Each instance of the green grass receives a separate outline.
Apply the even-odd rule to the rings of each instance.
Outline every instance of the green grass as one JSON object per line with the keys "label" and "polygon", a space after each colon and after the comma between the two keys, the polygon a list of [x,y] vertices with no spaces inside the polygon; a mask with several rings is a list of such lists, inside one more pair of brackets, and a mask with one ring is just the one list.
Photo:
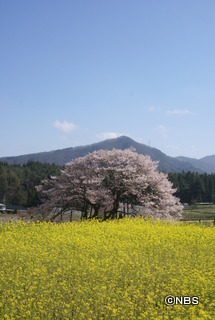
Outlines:
{"label": "green grass", "polygon": [[186,207],[183,211],[183,215],[182,220],[185,221],[198,221],[199,223],[199,220],[206,221],[213,221],[215,217],[215,205],[202,205],[199,204],[195,205]]}

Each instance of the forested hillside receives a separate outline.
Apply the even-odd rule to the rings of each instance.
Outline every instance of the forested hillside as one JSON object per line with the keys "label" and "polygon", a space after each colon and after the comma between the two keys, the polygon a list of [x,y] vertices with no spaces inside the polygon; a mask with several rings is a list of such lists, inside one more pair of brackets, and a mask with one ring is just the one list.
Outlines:
{"label": "forested hillside", "polygon": [[202,174],[187,172],[183,172],[181,173],[169,173],[169,180],[173,182],[174,187],[177,188],[176,196],[180,198],[181,202],[191,204],[203,202],[215,202],[215,174]]}
{"label": "forested hillside", "polygon": [[35,186],[39,184],[41,180],[48,178],[52,175],[56,175],[60,173],[60,169],[61,167],[54,164],[42,164],[39,162],[29,162],[23,166],[19,165],[9,165],[5,163],[0,162],[0,204],[5,200],[6,204],[12,204],[21,205],[29,207],[39,205],[39,200],[37,192]]}
{"label": "forested hillside", "polygon": [[[0,162],[0,203],[4,202],[4,196],[7,205],[10,204],[22,205],[28,207],[36,206],[40,203],[35,186],[40,184],[41,180],[49,178],[52,175],[58,175],[62,167],[57,165],[37,162],[29,162],[24,165],[9,165],[9,164]],[[201,174],[190,172],[183,172],[181,173],[169,173],[169,180],[173,182],[174,187],[177,188],[176,196],[179,197],[182,203],[209,202],[215,202],[215,174]]]}

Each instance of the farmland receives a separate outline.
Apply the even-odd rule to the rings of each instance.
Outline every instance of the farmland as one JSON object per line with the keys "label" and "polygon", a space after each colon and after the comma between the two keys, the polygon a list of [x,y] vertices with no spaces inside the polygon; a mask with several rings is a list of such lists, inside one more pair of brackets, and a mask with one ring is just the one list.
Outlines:
{"label": "farmland", "polygon": [[195,205],[189,206],[184,208],[183,213],[183,218],[181,218],[185,221],[191,221],[193,222],[201,220],[202,223],[212,222],[215,218],[215,205],[213,204],[197,204]]}
{"label": "farmland", "polygon": [[[212,319],[215,311],[215,289],[214,285],[215,251],[214,243],[215,239],[215,230],[213,226],[163,222],[139,219],[125,219],[104,222],[94,221],[54,224],[55,223],[13,222],[0,224],[0,260],[1,265],[0,276],[0,319],[64,319],[189,319]],[[179,305],[167,306],[164,301],[166,295],[198,297],[199,305]]]}
{"label": "farmland", "polygon": [[[184,207],[184,209],[182,213],[181,221],[191,223],[189,222],[195,223],[199,223],[200,219],[202,224],[210,225],[214,221],[215,215],[215,205],[213,204],[194,204],[196,205],[192,205]],[[28,214],[27,211],[19,211],[16,213],[8,213],[0,214],[0,221],[4,222],[15,221],[22,219],[23,220],[28,221],[32,220],[36,222],[42,218],[40,214],[33,214],[31,210],[30,210]],[[81,216],[81,213],[74,210],[71,218],[70,211],[69,211],[62,216],[62,221],[65,222],[70,222],[72,217],[72,221],[76,221],[80,220]],[[57,223],[61,221],[61,216],[60,216],[56,219]],[[47,216],[47,220],[49,218],[50,220],[51,216]],[[33,218],[31,220],[30,217],[32,214]]]}

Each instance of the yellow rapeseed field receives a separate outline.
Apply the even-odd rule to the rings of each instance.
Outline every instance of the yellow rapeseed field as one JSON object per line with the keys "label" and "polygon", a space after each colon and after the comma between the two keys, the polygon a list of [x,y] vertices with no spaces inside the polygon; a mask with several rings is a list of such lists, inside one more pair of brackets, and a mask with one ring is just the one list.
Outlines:
{"label": "yellow rapeseed field", "polygon": [[[92,221],[56,224],[49,223],[13,222],[0,224],[0,319],[40,320],[69,319],[85,320],[94,319],[150,319],[195,320],[200,319],[211,320],[215,318],[215,228],[198,225],[187,225],[139,219],[126,219],[106,222]],[[177,303],[169,306],[165,304],[165,297],[170,295],[176,297],[181,297],[186,304]],[[191,298],[198,297],[198,304]]]}

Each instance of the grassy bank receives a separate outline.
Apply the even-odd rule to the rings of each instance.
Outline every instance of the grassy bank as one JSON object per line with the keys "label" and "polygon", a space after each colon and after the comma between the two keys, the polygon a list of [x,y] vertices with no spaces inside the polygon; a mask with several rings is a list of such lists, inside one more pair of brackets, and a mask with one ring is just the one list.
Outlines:
{"label": "grassy bank", "polygon": [[206,205],[197,204],[195,205],[189,206],[184,208],[183,213],[183,220],[186,221],[200,221],[198,220],[207,221],[213,221],[215,217],[215,205],[210,205],[212,204]]}

